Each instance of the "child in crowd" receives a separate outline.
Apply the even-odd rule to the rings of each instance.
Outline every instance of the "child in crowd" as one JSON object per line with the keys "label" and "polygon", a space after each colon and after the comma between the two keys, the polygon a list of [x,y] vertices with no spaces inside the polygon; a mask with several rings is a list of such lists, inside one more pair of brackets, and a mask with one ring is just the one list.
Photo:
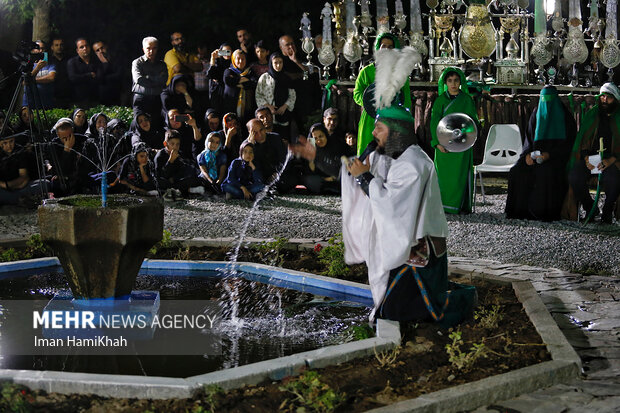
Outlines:
{"label": "child in crowd", "polygon": [[255,45],[255,53],[258,60],[250,64],[250,69],[254,74],[257,79],[263,74],[267,72],[269,68],[269,64],[268,59],[270,52],[265,43],[264,40],[259,40]]}
{"label": "child in crowd", "polygon": [[147,195],[154,196],[158,195],[157,186],[155,180],[156,178],[149,162],[149,149],[145,143],[141,142],[136,144],[132,147],[132,152],[130,157],[125,159],[121,168],[120,175],[120,183],[126,186],[132,192],[141,195]]}
{"label": "child in crowd", "polygon": [[205,149],[197,156],[197,162],[200,169],[200,173],[199,177],[205,180],[210,184],[208,188],[213,193],[217,194],[221,192],[220,186],[226,175],[227,156],[221,149],[221,135],[217,132],[212,132],[207,135]]}
{"label": "child in crowd", "polygon": [[290,136],[289,127],[296,100],[296,94],[292,82],[283,70],[284,66],[284,56],[279,52],[275,52],[270,57],[268,71],[261,76],[258,81],[255,94],[257,107],[265,106],[269,108],[274,116],[274,131],[283,136]]}
{"label": "child in crowd", "polygon": [[155,166],[158,177],[166,182],[166,187],[171,188],[165,195],[166,198],[176,198],[182,196],[187,196],[187,193],[204,194],[203,181],[199,178],[193,165],[184,158],[180,156],[181,136],[179,132],[175,130],[170,129],[165,132],[164,148],[158,151],[154,159]]}
{"label": "child in crowd", "polygon": [[228,174],[222,185],[222,189],[226,194],[226,199],[244,199],[249,200],[254,198],[256,194],[260,192],[264,187],[260,173],[253,162],[254,156],[254,145],[246,141],[242,145],[240,149],[240,157],[233,160],[228,170]]}

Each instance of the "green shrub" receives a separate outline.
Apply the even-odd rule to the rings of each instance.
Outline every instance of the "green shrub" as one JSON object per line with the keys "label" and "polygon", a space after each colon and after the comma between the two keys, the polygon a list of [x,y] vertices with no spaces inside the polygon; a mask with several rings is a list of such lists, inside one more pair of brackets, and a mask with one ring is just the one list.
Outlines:
{"label": "green shrub", "polygon": [[[110,119],[117,118],[122,120],[129,127],[133,119],[133,112],[131,107],[119,106],[112,106],[108,107],[103,105],[98,105],[86,111],[88,121],[92,115],[102,112]],[[49,123],[50,129],[60,118],[67,117],[71,118],[71,116],[76,108],[75,105],[72,109],[54,108],[45,110],[45,114]],[[12,114],[9,118],[10,122],[14,125],[18,120],[18,114]]]}
{"label": "green shrub", "polygon": [[327,269],[322,274],[335,277],[349,274],[350,270],[344,259],[344,253],[345,249],[341,232],[328,240],[328,246],[323,247],[319,252],[319,259],[321,263],[327,266]]}
{"label": "green shrub", "polygon": [[[295,398],[291,400],[285,400],[280,407],[280,410],[295,411],[306,411],[301,409],[306,408],[314,412],[331,412],[345,400],[344,394],[341,394],[333,389],[327,384],[321,382],[319,374],[315,371],[309,371],[304,374],[280,387],[280,391],[285,391],[293,394]],[[293,408],[298,405],[297,409]]]}
{"label": "green shrub", "polygon": [[283,249],[289,239],[281,237],[277,237],[274,241],[264,241],[259,244],[255,247],[258,253],[260,259],[264,264],[272,266],[281,266],[284,260]]}

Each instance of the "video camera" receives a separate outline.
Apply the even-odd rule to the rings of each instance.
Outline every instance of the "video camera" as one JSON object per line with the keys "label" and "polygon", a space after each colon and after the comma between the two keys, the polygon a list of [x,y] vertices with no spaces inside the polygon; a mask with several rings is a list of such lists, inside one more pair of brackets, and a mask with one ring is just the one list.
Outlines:
{"label": "video camera", "polygon": [[44,52],[33,53],[32,50],[40,50],[40,46],[35,42],[23,40],[20,44],[17,49],[13,55],[13,59],[14,59],[18,62],[20,71],[24,71],[35,62],[42,60],[46,57]]}

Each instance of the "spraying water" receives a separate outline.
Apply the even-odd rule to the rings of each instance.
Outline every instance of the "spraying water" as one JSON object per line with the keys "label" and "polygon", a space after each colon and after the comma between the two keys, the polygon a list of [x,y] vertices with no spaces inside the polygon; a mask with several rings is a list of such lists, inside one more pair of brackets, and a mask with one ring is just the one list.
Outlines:
{"label": "spraying water", "polygon": [[233,325],[242,326],[244,321],[239,318],[239,310],[241,286],[240,281],[235,278],[237,274],[237,261],[240,249],[244,241],[247,231],[260,203],[279,180],[281,176],[293,155],[292,151],[289,151],[281,167],[277,172],[275,177],[272,182],[263,189],[256,197],[251,209],[245,219],[240,232],[234,249],[230,256],[223,281],[225,294],[227,297],[223,297],[223,301],[229,304],[228,312]]}

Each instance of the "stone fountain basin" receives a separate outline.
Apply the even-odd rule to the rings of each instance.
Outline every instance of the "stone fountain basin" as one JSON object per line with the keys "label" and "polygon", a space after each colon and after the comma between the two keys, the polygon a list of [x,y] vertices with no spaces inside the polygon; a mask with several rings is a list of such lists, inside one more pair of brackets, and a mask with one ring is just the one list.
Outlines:
{"label": "stone fountain basin", "polygon": [[[401,338],[398,323],[379,319],[377,326],[377,337],[315,350],[220,371],[184,378],[173,378],[77,373],[50,371],[0,370],[0,380],[7,380],[36,389],[41,389],[48,392],[94,394],[107,397],[163,399],[192,397],[202,389],[204,385],[215,384],[226,390],[259,383],[265,379],[276,380],[301,373],[307,368],[319,368],[366,356],[398,346]],[[453,387],[375,410],[381,412],[413,411],[417,412],[438,411],[446,412],[468,410],[560,383],[566,383],[578,377],[581,371],[581,360],[568,342],[547,310],[530,282],[483,274],[475,275],[489,281],[511,285],[552,356],[552,360],[466,384]],[[238,269],[254,276],[267,276],[275,282],[286,282],[305,288],[337,291],[346,294],[352,300],[370,298],[370,291],[367,285],[253,263],[238,263]],[[185,270],[215,270],[230,263],[222,262],[145,260],[141,268],[148,271]],[[54,258],[44,258],[0,265],[0,274],[25,269],[57,267],[60,263]]]}
{"label": "stone fountain basin", "polygon": [[163,203],[155,198],[140,198],[123,195],[109,196],[107,208],[100,207],[100,196],[77,195],[48,201],[38,209],[39,226],[42,240],[50,246],[59,259],[74,297],[86,299],[111,299],[129,296],[131,292],[144,257],[150,248],[161,240],[163,231]]}

